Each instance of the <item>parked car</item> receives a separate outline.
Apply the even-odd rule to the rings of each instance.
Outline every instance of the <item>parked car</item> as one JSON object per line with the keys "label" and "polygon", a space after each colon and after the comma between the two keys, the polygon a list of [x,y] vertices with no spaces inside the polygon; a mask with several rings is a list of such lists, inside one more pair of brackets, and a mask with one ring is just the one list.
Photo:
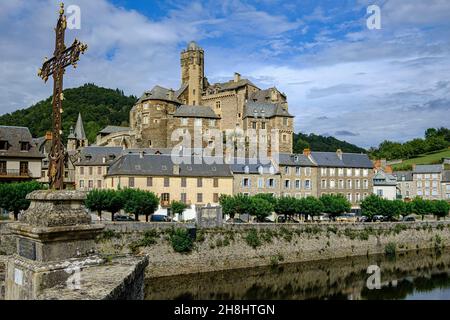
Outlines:
{"label": "parked car", "polygon": [[276,220],[277,223],[299,223],[299,221],[289,216],[286,217],[281,215],[282,216],[278,216]]}
{"label": "parked car", "polygon": [[270,219],[266,217],[266,218],[263,219],[263,221],[259,221],[255,220],[255,222],[266,223],[273,223],[275,222]]}
{"label": "parked car", "polygon": [[114,221],[124,222],[128,221],[132,222],[130,221],[134,221],[136,220],[132,217],[127,215],[117,215],[114,217]]}
{"label": "parked car", "polygon": [[356,216],[354,214],[346,213],[345,214],[341,214],[341,215],[336,217],[336,221],[341,222],[356,222],[357,220]]}
{"label": "parked car", "polygon": [[380,215],[374,215],[372,219],[373,222],[383,222],[384,220],[384,216]]}
{"label": "parked car", "polygon": [[239,218],[229,218],[229,219],[225,221],[228,223],[245,223],[247,222]]}
{"label": "parked car", "polygon": [[415,217],[411,216],[407,216],[403,218],[403,221],[408,222],[414,222],[416,221]]}
{"label": "parked car", "polygon": [[165,215],[151,215],[150,221],[153,222],[172,222],[172,218],[169,217]]}
{"label": "parked car", "polygon": [[366,216],[363,216],[359,217],[359,222],[370,222],[370,219]]}

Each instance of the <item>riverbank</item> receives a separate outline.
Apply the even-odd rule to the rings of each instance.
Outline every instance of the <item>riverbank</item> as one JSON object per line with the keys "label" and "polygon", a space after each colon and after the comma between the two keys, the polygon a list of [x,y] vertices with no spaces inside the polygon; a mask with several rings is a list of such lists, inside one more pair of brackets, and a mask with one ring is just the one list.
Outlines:
{"label": "riverbank", "polygon": [[170,228],[174,225],[158,224],[141,224],[135,231],[128,225],[127,232],[117,232],[123,223],[106,224],[107,230],[97,244],[99,251],[106,254],[128,253],[132,252],[148,255],[149,265],[146,270],[146,278],[150,278],[236,269],[350,257],[355,256],[367,256],[377,254],[392,253],[433,248],[442,248],[450,246],[450,221],[435,221],[433,222],[344,224],[332,223],[308,224],[243,224],[227,225],[222,228],[204,229],[198,230],[191,252],[185,253],[175,252],[170,240]]}

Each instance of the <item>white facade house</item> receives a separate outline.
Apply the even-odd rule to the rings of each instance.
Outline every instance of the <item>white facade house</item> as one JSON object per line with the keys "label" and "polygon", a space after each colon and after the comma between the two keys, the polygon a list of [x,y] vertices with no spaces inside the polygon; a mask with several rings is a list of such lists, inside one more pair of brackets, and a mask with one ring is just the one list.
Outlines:
{"label": "white facade house", "polygon": [[390,200],[395,200],[397,197],[397,178],[393,175],[386,173],[380,169],[373,177],[373,193],[385,199]]}

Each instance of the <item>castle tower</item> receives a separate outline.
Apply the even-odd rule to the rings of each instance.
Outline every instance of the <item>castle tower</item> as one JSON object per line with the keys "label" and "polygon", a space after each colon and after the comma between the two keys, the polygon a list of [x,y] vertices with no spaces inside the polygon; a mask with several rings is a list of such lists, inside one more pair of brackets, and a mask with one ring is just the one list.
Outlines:
{"label": "castle tower", "polygon": [[187,85],[188,95],[188,99],[187,103],[190,105],[200,105],[201,101],[204,79],[204,50],[198,46],[198,44],[193,41],[188,44],[187,49],[182,51],[181,56],[182,85]]}

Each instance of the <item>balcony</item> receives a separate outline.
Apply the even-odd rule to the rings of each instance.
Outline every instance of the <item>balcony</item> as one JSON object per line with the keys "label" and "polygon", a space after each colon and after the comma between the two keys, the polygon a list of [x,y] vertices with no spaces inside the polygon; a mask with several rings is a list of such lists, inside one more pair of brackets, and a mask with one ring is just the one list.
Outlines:
{"label": "balcony", "polygon": [[9,169],[7,170],[1,170],[0,173],[0,180],[3,179],[28,179],[32,178],[31,173],[29,170]]}

